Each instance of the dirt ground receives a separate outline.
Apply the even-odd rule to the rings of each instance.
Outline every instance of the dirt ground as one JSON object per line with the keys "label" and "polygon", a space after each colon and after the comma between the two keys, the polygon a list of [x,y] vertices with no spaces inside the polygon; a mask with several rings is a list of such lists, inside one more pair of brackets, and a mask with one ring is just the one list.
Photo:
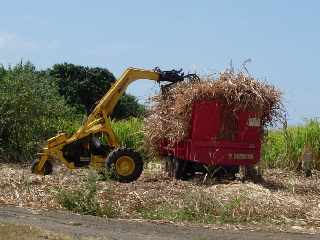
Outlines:
{"label": "dirt ground", "polygon": [[[146,217],[156,223],[172,223],[182,226],[201,226],[215,229],[257,231],[273,231],[307,233],[315,234],[320,232],[320,174],[315,172],[311,178],[306,178],[295,173],[278,170],[269,170],[264,172],[264,181],[258,184],[250,182],[243,183],[239,181],[220,181],[208,180],[204,183],[201,177],[191,181],[177,181],[167,177],[157,163],[150,166],[136,182],[127,184],[110,181],[98,181],[98,198],[101,204],[111,200],[118,210],[117,219],[130,219],[134,221],[142,221]],[[43,177],[31,174],[28,166],[24,167],[10,164],[0,164],[0,206],[16,206],[36,210],[43,210],[58,211],[63,209],[57,200],[56,195],[57,189],[78,189],[87,178],[89,170],[85,169],[81,170],[70,171],[62,167],[56,167],[53,175]],[[222,206],[226,217],[222,219],[220,215],[221,211],[205,206],[207,213],[215,216],[211,220],[202,222],[197,219],[181,219],[171,216],[157,214],[163,207],[172,206],[178,209],[190,206],[190,196],[191,203],[196,205],[195,211],[201,208],[201,201],[208,201],[212,199]],[[150,210],[152,214],[144,214]],[[229,204],[236,202],[236,206]]]}

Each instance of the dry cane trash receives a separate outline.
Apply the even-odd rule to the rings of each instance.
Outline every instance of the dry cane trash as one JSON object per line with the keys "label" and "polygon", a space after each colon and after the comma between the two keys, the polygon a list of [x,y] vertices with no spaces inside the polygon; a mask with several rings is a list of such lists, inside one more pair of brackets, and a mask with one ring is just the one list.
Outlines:
{"label": "dry cane trash", "polygon": [[161,92],[151,98],[151,102],[152,106],[148,115],[145,119],[145,125],[144,130],[146,143],[153,149],[157,148],[159,141],[166,139],[172,142],[176,143],[187,137],[189,133],[192,110],[193,103],[200,101],[217,100],[225,104],[228,108],[229,114],[238,110],[256,112],[262,117],[262,124],[265,126],[272,126],[279,121],[285,120],[285,111],[281,101],[282,93],[274,86],[255,79],[251,76],[242,72],[235,73],[230,71],[226,71],[219,74],[216,79],[209,76],[202,77],[200,82],[181,82],[175,85],[167,91]]}

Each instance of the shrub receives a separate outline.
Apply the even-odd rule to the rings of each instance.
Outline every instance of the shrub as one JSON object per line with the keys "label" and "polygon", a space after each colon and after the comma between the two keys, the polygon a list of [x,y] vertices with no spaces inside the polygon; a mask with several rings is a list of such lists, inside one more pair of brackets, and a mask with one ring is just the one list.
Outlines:
{"label": "shrub", "polygon": [[30,63],[21,63],[11,68],[7,69],[0,77],[0,82],[1,86],[0,91],[0,117],[0,147],[2,150],[1,154],[6,158],[19,161],[31,159],[36,151],[37,146],[43,141],[57,132],[63,130],[70,128],[79,118],[75,113],[73,109],[67,106],[63,97],[59,95],[57,86],[54,79],[45,74],[36,71],[34,66]]}

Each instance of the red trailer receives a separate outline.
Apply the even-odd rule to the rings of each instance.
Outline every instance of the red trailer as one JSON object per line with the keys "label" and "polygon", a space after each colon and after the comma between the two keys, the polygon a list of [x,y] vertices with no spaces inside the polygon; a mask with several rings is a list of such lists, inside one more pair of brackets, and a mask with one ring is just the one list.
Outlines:
{"label": "red trailer", "polygon": [[218,101],[202,101],[193,105],[191,122],[189,136],[179,143],[173,143],[167,140],[162,141],[159,147],[160,155],[167,157],[168,161],[169,171],[178,179],[186,179],[192,177],[197,172],[204,172],[209,168],[213,169],[217,167],[221,168],[234,174],[239,170],[239,166],[251,167],[260,160],[260,153],[263,134],[263,128],[259,113],[239,111],[228,109],[228,106]]}

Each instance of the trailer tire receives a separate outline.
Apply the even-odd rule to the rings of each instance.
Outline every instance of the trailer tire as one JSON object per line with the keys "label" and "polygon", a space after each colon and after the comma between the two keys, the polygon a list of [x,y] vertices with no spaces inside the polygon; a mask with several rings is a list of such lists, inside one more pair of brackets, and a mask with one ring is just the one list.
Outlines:
{"label": "trailer tire", "polygon": [[111,175],[110,173],[111,178],[120,182],[127,182],[125,183],[131,182],[137,180],[140,176],[143,170],[143,161],[139,153],[129,148],[120,148],[112,151],[109,154],[106,161],[106,167],[109,171],[110,170]]}
{"label": "trailer tire", "polygon": [[170,174],[176,178],[176,179],[181,180],[188,180],[193,178],[195,173],[191,162],[184,160],[174,158],[172,161],[172,174]]}
{"label": "trailer tire", "polygon": [[240,169],[240,178],[242,182],[248,181],[252,181],[254,183],[258,183],[263,182],[263,178],[262,176],[255,167],[256,166],[250,165],[248,166],[241,166]]}
{"label": "trailer tire", "polygon": [[181,180],[182,180],[183,175],[185,166],[185,162],[183,160],[177,159],[174,158],[173,161],[173,167],[172,172],[173,170],[173,175],[176,179]]}
{"label": "trailer tire", "polygon": [[39,163],[39,160],[34,160],[31,165],[31,172],[36,174],[43,175],[48,175],[52,174],[53,170],[53,166],[51,162],[48,159],[45,163],[42,170],[40,172],[36,170]]}

